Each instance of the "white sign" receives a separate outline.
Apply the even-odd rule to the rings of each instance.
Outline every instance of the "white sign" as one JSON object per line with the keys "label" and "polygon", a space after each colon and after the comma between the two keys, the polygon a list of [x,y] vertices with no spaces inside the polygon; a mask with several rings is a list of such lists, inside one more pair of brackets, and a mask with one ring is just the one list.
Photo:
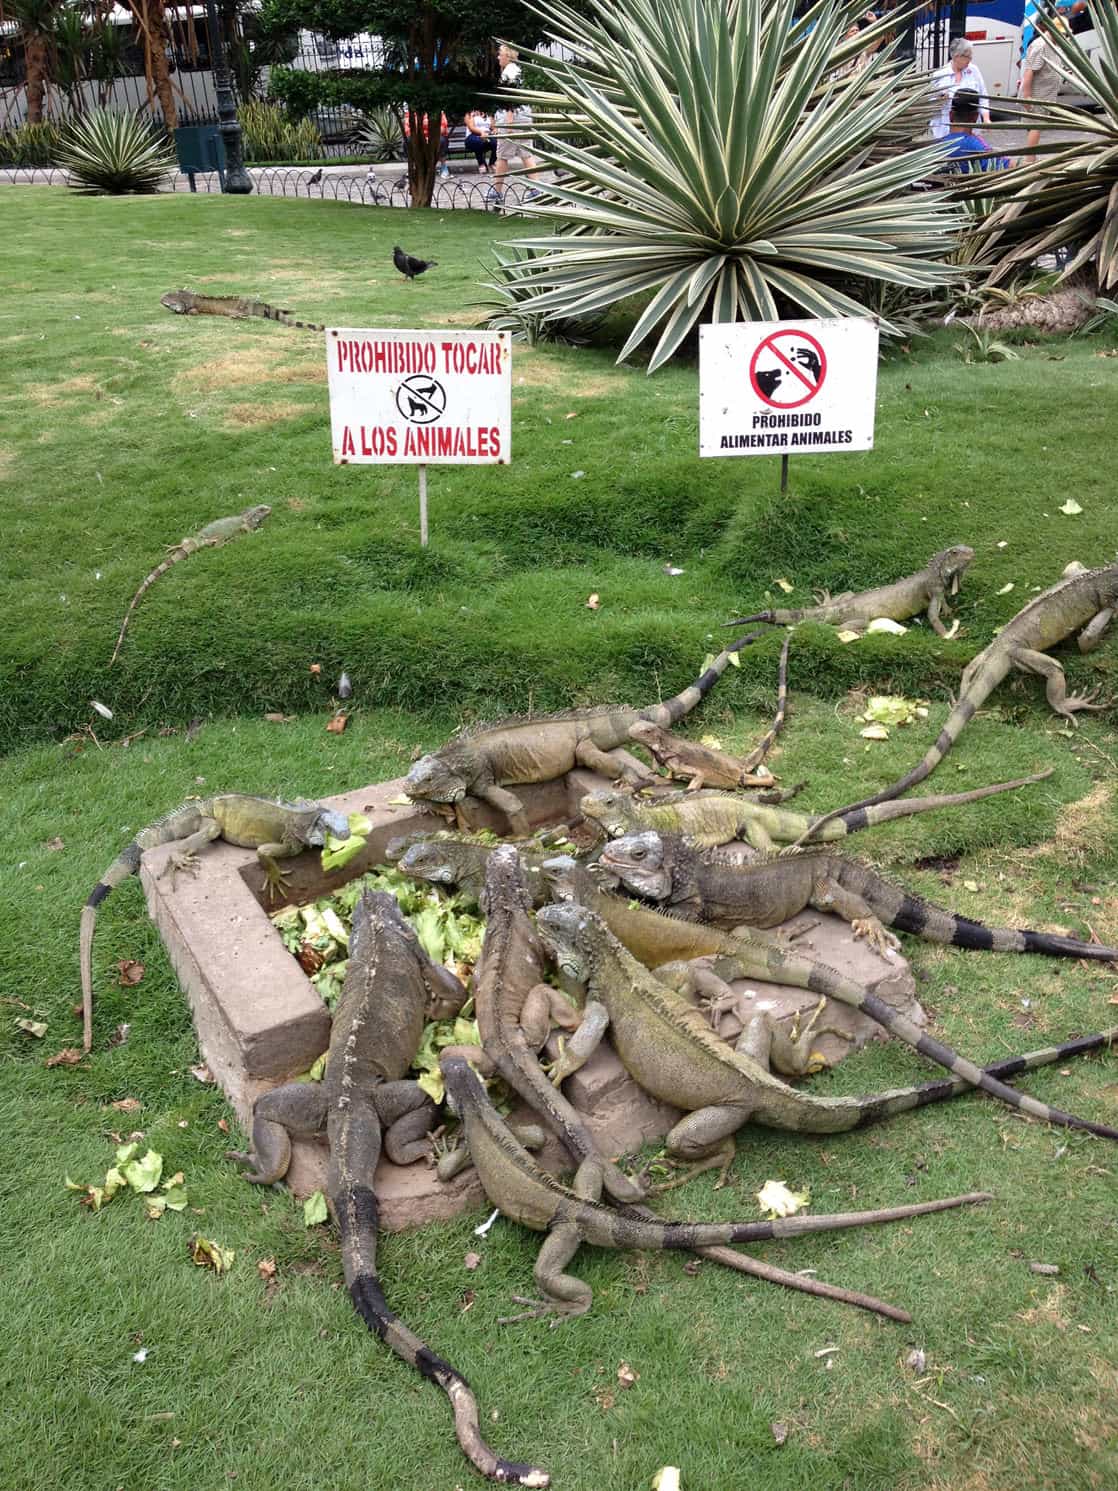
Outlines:
{"label": "white sign", "polygon": [[872,449],[873,441],[879,328],[872,319],[837,318],[815,320],[707,325],[700,328],[700,457],[813,454]]}
{"label": "white sign", "polygon": [[508,333],[477,331],[415,331],[329,328],[326,335],[333,456],[335,464],[508,464],[511,451],[511,345]]}

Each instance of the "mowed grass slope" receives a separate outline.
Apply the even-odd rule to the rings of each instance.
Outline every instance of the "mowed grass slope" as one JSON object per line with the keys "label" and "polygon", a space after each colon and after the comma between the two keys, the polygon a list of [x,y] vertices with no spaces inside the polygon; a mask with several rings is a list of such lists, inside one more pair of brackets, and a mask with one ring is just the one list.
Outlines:
{"label": "mowed grass slope", "polygon": [[[320,338],[271,325],[166,316],[157,297],[180,284],[260,296],[310,319],[362,325],[466,325],[478,257],[519,223],[261,200],[74,201],[55,191],[0,195],[16,293],[1,305],[5,620],[0,721],[7,743],[31,742],[0,762],[0,998],[0,1071],[8,1159],[0,1237],[1,1364],[10,1433],[0,1441],[0,1484],[111,1487],[470,1487],[442,1396],[388,1356],[353,1317],[331,1228],[307,1229],[289,1196],[246,1187],[222,1154],[240,1139],[221,1095],[189,1073],[198,1056],[187,1009],[134,881],[101,907],[96,945],[96,1052],[79,1067],[44,1067],[47,1056],[80,1040],[76,949],[79,905],[131,833],[192,794],[229,789],[316,796],[398,774],[466,715],[669,694],[691,678],[723,621],[793,583],[793,599],[895,579],[947,542],[969,541],[979,553],[960,599],[961,636],[944,645],[923,629],[843,647],[823,628],[804,629],[793,648],[793,708],[774,768],[821,809],[891,781],[933,739],[964,661],[1069,560],[1113,557],[1109,429],[1115,418],[1115,365],[1097,339],[1023,351],[1021,363],[966,368],[946,335],[882,366],[877,453],[792,462],[793,492],[779,499],[775,460],[697,461],[695,369],[614,369],[609,350],[516,349],[513,467],[431,471],[432,548],[418,549],[414,472],[331,468]],[[1002,1491],[1110,1487],[1118,1477],[1118,1215],[1111,1145],[1017,1120],[985,1099],[967,1098],[825,1143],[748,1128],[727,1189],[702,1181],[663,1202],[671,1216],[756,1217],[755,1191],[770,1176],[811,1191],[816,1213],[988,1188],[993,1204],[893,1228],[758,1247],[765,1259],[906,1304],[916,1319],[906,1328],[671,1257],[580,1253],[574,1265],[597,1294],[590,1316],[557,1329],[495,1324],[531,1286],[536,1238],[504,1221],[479,1242],[475,1217],[382,1241],[379,1263],[390,1304],[473,1381],[493,1446],[548,1466],[559,1489],[629,1491],[678,1463],[686,1491],[725,1491],[761,1480],[776,1491]],[[1118,940],[1117,736],[1109,713],[1069,733],[1046,712],[1038,680],[1007,681],[927,786],[945,793],[1053,764],[1043,786],[948,814],[902,821],[855,843],[913,889],[972,916]],[[1118,985],[1108,967],[943,951],[905,939],[935,1035],[984,1061],[1118,1022]],[[62,1181],[101,1179],[116,1140],[136,1128],[185,1177],[192,1211],[149,1224],[135,1196],[88,1215]],[[776,636],[747,652],[689,728],[740,748],[763,730],[774,701]],[[116,667],[105,668],[128,599],[165,544],[260,500],[275,510],[261,532],[181,563],[144,599]],[[1049,1103],[1118,1125],[1118,1063],[1104,1055],[1030,1076],[1022,1085]],[[819,1092],[867,1092],[935,1075],[903,1047],[867,1051],[811,1085]],[[855,688],[890,685],[931,700],[931,718],[880,743],[861,739]],[[192,1268],[185,1245],[194,1230],[238,1251],[225,1280]],[[1076,687],[1108,686],[1117,652],[1111,638],[1089,659],[1064,651]],[[442,261],[424,281],[406,286],[388,264],[393,242]],[[353,719],[341,737],[324,731],[341,667],[354,678]],[[118,960],[144,963],[140,985],[120,987]],[[14,1028],[17,1017],[48,1022],[42,1042]],[[91,721],[101,743],[56,741]],[[90,697],[117,711],[111,724],[89,711]]]}

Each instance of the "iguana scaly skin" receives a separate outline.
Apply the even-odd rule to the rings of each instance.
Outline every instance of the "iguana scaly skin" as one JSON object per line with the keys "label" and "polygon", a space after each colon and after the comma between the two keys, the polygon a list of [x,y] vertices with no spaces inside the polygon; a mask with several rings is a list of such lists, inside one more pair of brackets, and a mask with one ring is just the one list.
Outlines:
{"label": "iguana scaly skin", "polygon": [[186,290],[171,291],[161,297],[161,305],[176,314],[199,314],[223,316],[236,319],[259,317],[302,329],[325,331],[325,324],[305,323],[294,318],[290,310],[275,308],[264,302],[246,297],[205,295]]}
{"label": "iguana scaly skin", "polygon": [[1053,711],[1074,724],[1077,711],[1104,709],[1106,705],[1091,703],[1093,696],[1068,695],[1062,664],[1047,655],[1047,650],[1078,631],[1078,649],[1084,654],[1097,647],[1118,606],[1118,564],[1073,573],[1031,600],[964,669],[958,699],[932,747],[918,765],[891,786],[856,803],[832,811],[816,824],[895,798],[926,778],[941,762],[986,699],[1014,668],[1046,679],[1046,698]]}
{"label": "iguana scaly skin", "polygon": [[591,709],[509,721],[462,731],[437,751],[423,757],[408,772],[404,790],[413,800],[460,805],[469,797],[483,799],[506,814],[514,836],[527,837],[530,831],[521,800],[507,785],[552,781],[580,765],[614,778],[633,778],[633,771],[612,753],[626,745],[632,725],[642,718],[669,727],[698,705],[725,671],[736,648],[722,651],[695,683],[665,703],[640,709]]}
{"label": "iguana scaly skin", "polygon": [[838,914],[881,953],[900,943],[884,929],[887,925],[933,942],[970,949],[1112,961],[1118,959],[1118,949],[1033,930],[990,927],[917,898],[865,865],[825,850],[810,848],[798,855],[760,856],[749,864],[717,851],[695,852],[679,836],[646,831],[612,841],[601,853],[600,863],[634,893],[656,902],[674,915],[724,926],[773,927],[809,907]]}
{"label": "iguana scaly skin", "polygon": [[[718,792],[689,793],[651,801],[640,800],[619,789],[601,789],[583,796],[579,805],[582,816],[599,824],[611,838],[646,829],[679,834],[696,848],[715,848],[741,838],[760,852],[773,852],[779,843],[814,842],[813,818],[809,815]],[[851,812],[826,823],[819,833],[820,842],[834,842],[858,830],[898,818],[971,803],[983,798],[1037,783],[1052,774],[1050,768],[1034,775],[960,793],[916,798]]]}
{"label": "iguana scaly skin", "polygon": [[816,621],[860,632],[875,618],[889,618],[899,622],[925,611],[930,624],[941,637],[947,634],[940,616],[949,613],[946,596],[958,594],[961,576],[974,558],[974,551],[966,546],[955,546],[936,553],[923,569],[897,582],[856,594],[848,592],[810,608],[767,610],[726,624],[732,626],[760,622],[781,625],[795,625],[803,621]]}
{"label": "iguana scaly skin", "polygon": [[[390,841],[385,850],[386,860],[394,862],[398,871],[415,879],[438,885],[454,886],[462,893],[480,903],[484,889],[488,862],[499,845],[490,838],[465,833],[437,832]],[[547,898],[541,870],[543,863],[557,852],[553,849],[542,849],[535,840],[508,846],[516,849],[535,906],[541,904]]]}
{"label": "iguana scaly skin", "polygon": [[593,1301],[588,1284],[564,1271],[582,1242],[613,1248],[686,1249],[791,1236],[883,1222],[988,1200],[990,1193],[973,1193],[933,1202],[873,1212],[793,1217],[770,1222],[711,1224],[667,1221],[627,1214],[599,1204],[595,1190],[596,1171],[579,1171],[571,1188],[545,1173],[519,1144],[487,1098],[483,1086],[461,1048],[448,1048],[439,1058],[451,1104],[462,1120],[473,1161],[489,1199],[503,1214],[533,1230],[548,1232],[534,1268],[534,1279],[544,1297],[541,1308],[569,1316],[585,1313]]}
{"label": "iguana scaly skin", "polygon": [[231,1152],[229,1157],[252,1167],[245,1179],[265,1186],[284,1178],[291,1159],[291,1139],[328,1134],[330,1150],[328,1199],[341,1233],[344,1278],[354,1306],[365,1323],[396,1355],[446,1392],[454,1413],[456,1434],[465,1454],[481,1473],[498,1482],[540,1487],[550,1483],[546,1472],[499,1458],[480,1437],[476,1399],[461,1373],[437,1356],[388,1308],[377,1271],[378,1204],[372,1181],[382,1146],[395,1163],[409,1164],[427,1152],[423,1138],[434,1116],[434,1105],[416,1082],[403,1080],[418,1048],[428,1010],[446,1004],[449,983],[456,985],[459,1007],[466,993],[449,972],[430,961],[390,895],[365,891],[355,907],[346,978],[333,1020],[326,1075],[320,1083],[288,1083],[264,1094],[254,1105],[251,1153]]}
{"label": "iguana scaly skin", "polygon": [[240,534],[255,531],[271,513],[271,506],[261,504],[250,508],[240,514],[216,520],[202,528],[196,535],[185,537],[177,544],[168,546],[166,559],[150,572],[134,595],[123,620],[110,662],[111,667],[118,655],[134,610],[145,592],[176,563],[205,547],[218,547]]}
{"label": "iguana scaly skin", "polygon": [[[606,1006],[614,1047],[627,1070],[645,1090],[687,1112],[667,1137],[668,1152],[674,1157],[699,1161],[719,1153],[732,1160],[732,1135],[749,1119],[774,1128],[817,1133],[843,1132],[975,1087],[1038,1119],[1118,1140],[1118,1131],[1080,1119],[1027,1097],[956,1056],[951,1078],[865,1097],[820,1098],[791,1088],[770,1070],[770,1062],[789,1075],[803,1074],[810,1060],[811,1026],[793,1040],[766,1014],[750,1019],[733,1049],[716,1036],[700,1012],[678,993],[651,975],[620,943],[597,916],[573,902],[542,907],[536,926],[564,972],[585,985],[588,996]],[[938,1045],[925,1035],[922,1050]]]}
{"label": "iguana scaly skin", "polygon": [[234,845],[255,849],[268,878],[270,893],[275,895],[286,878],[277,861],[297,854],[307,847],[322,847],[328,834],[344,840],[350,834],[347,817],[316,802],[303,800],[287,803],[250,795],[230,793],[199,799],[180,806],[140,832],[106,870],[88,898],[81,915],[80,952],[85,1051],[92,1048],[92,948],[97,908],[110,892],[138,870],[143,852],[167,843],[181,843],[162,873],[197,872],[197,851],[218,837]]}

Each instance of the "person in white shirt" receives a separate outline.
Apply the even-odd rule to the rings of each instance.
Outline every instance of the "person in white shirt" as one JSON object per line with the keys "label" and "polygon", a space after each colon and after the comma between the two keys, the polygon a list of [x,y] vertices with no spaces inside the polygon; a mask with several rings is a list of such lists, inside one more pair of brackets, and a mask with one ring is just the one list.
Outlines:
{"label": "person in white shirt", "polygon": [[[499,206],[503,201],[504,181],[510,162],[518,156],[531,177],[539,171],[539,162],[532,152],[530,134],[532,123],[532,111],[529,105],[519,104],[511,108],[499,108],[495,115],[497,139],[497,156],[494,168],[496,183],[490,194],[493,204]],[[520,86],[523,74],[518,58],[518,52],[502,43],[498,51],[498,62],[501,69],[500,78],[502,85],[515,88]],[[533,189],[528,192],[528,201],[537,194]]]}
{"label": "person in white shirt", "polygon": [[951,102],[956,91],[961,88],[973,90],[981,99],[979,122],[990,124],[989,100],[986,85],[981,72],[973,61],[973,48],[967,38],[960,37],[950,42],[949,63],[932,74],[931,87],[939,105],[930,127],[933,138],[942,139],[949,133]]}

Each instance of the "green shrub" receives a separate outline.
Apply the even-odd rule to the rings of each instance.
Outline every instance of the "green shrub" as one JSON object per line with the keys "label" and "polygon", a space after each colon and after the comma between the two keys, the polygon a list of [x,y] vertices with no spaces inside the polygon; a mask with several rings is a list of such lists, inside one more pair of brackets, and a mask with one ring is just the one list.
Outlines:
{"label": "green shrub", "polygon": [[39,123],[26,123],[0,132],[0,166],[20,168],[45,167],[54,163],[61,133],[58,126],[50,122]]}
{"label": "green shrub", "polygon": [[402,131],[397,117],[389,107],[370,110],[360,132],[360,148],[369,155],[372,163],[389,163],[403,160],[405,153]]}
{"label": "green shrub", "polygon": [[291,120],[281,104],[249,100],[238,109],[238,118],[242,128],[244,159],[250,162],[303,160],[325,158],[319,129],[308,119]]}
{"label": "green shrub", "polygon": [[72,121],[63,131],[56,152],[57,163],[68,171],[70,187],[85,194],[150,194],[156,192],[176,169],[175,156],[164,134],[149,122],[132,115],[97,109],[81,119]]}

